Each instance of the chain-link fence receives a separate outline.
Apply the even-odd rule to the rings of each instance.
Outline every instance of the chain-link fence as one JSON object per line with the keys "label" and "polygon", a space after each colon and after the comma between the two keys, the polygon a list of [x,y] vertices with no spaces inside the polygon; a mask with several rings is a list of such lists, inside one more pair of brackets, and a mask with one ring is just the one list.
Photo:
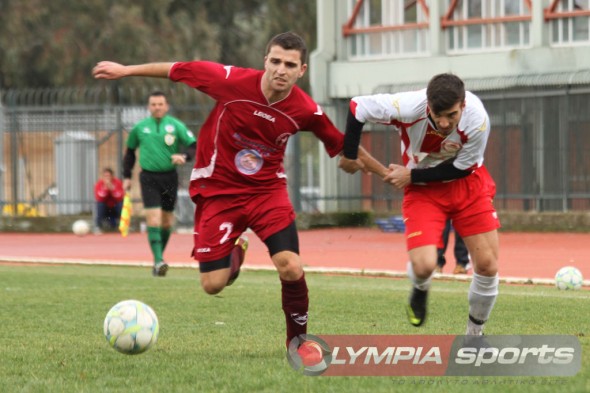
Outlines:
{"label": "chain-link fence", "polygon": [[[3,215],[38,215],[49,216],[91,213],[94,207],[93,186],[103,168],[111,166],[120,177],[122,169],[123,146],[129,130],[135,122],[148,115],[146,105],[148,93],[157,88],[168,94],[173,115],[184,121],[196,135],[213,103],[201,93],[168,84],[161,86],[147,86],[141,90],[120,87],[115,84],[111,88],[2,91],[0,97],[0,207]],[[539,88],[484,93],[480,95],[491,116],[492,130],[486,154],[486,164],[497,184],[496,207],[501,210],[534,211],[560,211],[590,209],[590,86],[573,89]],[[291,196],[297,211],[317,212],[328,210],[390,212],[400,210],[402,194],[373,177],[334,172],[335,162],[328,161],[330,167],[326,169],[325,153],[312,134],[300,133],[290,141],[285,165],[289,178]],[[400,162],[399,136],[390,127],[367,125],[362,144],[383,163]],[[181,184],[178,212],[180,222],[192,220],[192,207],[187,191],[191,167],[187,165],[180,169]],[[348,103],[343,100],[325,108],[339,126],[343,125]],[[139,185],[134,184],[132,198],[140,202]]]}
{"label": "chain-link fence", "polygon": [[[497,209],[513,211],[577,211],[590,209],[590,106],[590,88],[564,89],[552,89],[539,87],[534,89],[522,89],[511,91],[479,93],[489,113],[492,128],[485,155],[485,164],[495,181],[497,188],[495,203]],[[400,144],[398,135],[388,126],[373,126],[370,134],[365,136],[367,145],[375,156],[383,162],[401,162]],[[401,197],[387,186],[374,181],[371,193],[376,201],[375,209],[399,209]]]}

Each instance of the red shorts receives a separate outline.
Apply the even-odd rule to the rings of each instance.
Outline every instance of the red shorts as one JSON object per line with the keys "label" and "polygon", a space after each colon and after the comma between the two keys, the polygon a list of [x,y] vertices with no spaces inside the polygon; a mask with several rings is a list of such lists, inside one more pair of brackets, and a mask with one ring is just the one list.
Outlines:
{"label": "red shorts", "polygon": [[493,203],[493,199],[495,195],[495,184],[485,167],[481,167],[469,176],[449,182],[433,183],[426,185],[418,185],[412,184],[405,189],[402,211],[406,228],[405,233],[408,250],[425,245],[435,245],[439,248],[443,248],[442,233],[447,219],[451,219],[455,229],[460,236],[465,237],[491,231],[499,228],[500,224]]}
{"label": "red shorts", "polygon": [[295,219],[295,214],[286,189],[282,189],[261,194],[227,195],[208,197],[196,196],[196,203],[194,231],[194,244],[193,257],[200,262],[214,261],[229,255],[237,238],[248,228],[252,229],[261,240],[265,240],[270,236],[289,226]]}

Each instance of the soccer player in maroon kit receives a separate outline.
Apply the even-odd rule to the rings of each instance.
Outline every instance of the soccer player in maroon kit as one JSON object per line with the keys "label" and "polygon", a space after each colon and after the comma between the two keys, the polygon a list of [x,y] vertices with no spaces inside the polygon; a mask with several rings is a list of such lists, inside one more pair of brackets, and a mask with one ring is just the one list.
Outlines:
{"label": "soccer player in maroon kit", "polygon": [[[307,331],[308,307],[308,290],[299,254],[298,236],[295,224],[295,212],[289,199],[283,161],[288,139],[299,131],[312,131],[323,143],[329,155],[333,157],[339,154],[343,147],[343,135],[323,112],[321,107],[295,84],[307,69],[307,49],[304,41],[296,34],[289,32],[274,36],[267,45],[263,71],[204,61],[147,64],[126,66],[110,62],[99,62],[92,72],[96,79],[117,79],[128,76],[167,77],[173,81],[182,82],[209,95],[216,100],[216,105],[203,125],[198,136],[196,163],[191,175],[190,194],[196,205],[194,229],[194,258],[199,261],[201,286],[209,294],[217,294],[237,278],[247,245],[242,233],[249,227],[266,244],[282,284],[282,307],[285,313],[287,329],[287,345],[291,340]],[[386,168],[375,160],[365,150],[359,149],[359,167],[385,176]]]}

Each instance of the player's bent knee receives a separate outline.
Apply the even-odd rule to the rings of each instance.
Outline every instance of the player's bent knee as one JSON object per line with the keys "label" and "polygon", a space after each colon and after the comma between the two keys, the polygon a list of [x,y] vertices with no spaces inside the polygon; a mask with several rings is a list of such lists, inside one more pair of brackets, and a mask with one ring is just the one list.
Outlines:
{"label": "player's bent knee", "polygon": [[222,274],[218,271],[214,272],[208,273],[201,273],[201,286],[206,293],[212,295],[216,294],[222,291],[225,287],[227,283],[228,278],[228,274]]}
{"label": "player's bent knee", "polygon": [[300,276],[303,272],[303,268],[302,268],[299,255],[293,252],[289,251],[282,251],[272,256],[272,260],[279,273],[281,277],[284,275],[294,276],[298,275]]}
{"label": "player's bent knee", "polygon": [[203,286],[202,286],[203,290],[208,294],[211,295],[215,295],[219,293],[223,290],[224,287]]}
{"label": "player's bent knee", "polygon": [[488,256],[486,257],[481,257],[477,259],[473,258],[474,267],[474,271],[478,274],[483,276],[487,276],[491,277],[496,275],[498,271],[498,266],[496,257]]}
{"label": "player's bent knee", "polygon": [[225,285],[226,284],[211,283],[213,282],[207,281],[201,281],[201,286],[206,293],[210,295],[214,295],[219,293],[224,289]]}
{"label": "player's bent knee", "polygon": [[436,261],[433,263],[416,263],[412,264],[412,267],[414,274],[417,278],[426,279],[431,276],[435,269],[436,265]]}
{"label": "player's bent knee", "polygon": [[303,276],[303,270],[300,266],[299,268],[290,269],[286,270],[279,270],[279,275],[282,280],[289,281],[295,281],[299,279]]}
{"label": "player's bent knee", "polygon": [[491,277],[495,276],[498,272],[498,269],[496,265],[486,265],[482,266],[477,264],[474,268],[475,273],[476,273],[482,276]]}
{"label": "player's bent knee", "polygon": [[414,273],[417,278],[426,279],[431,276],[435,268],[436,267],[430,266],[426,266],[423,265],[419,266],[414,266]]}
{"label": "player's bent knee", "polygon": [[282,264],[275,264],[280,277],[284,280],[293,281],[299,279],[303,274],[303,268],[299,260],[295,260],[288,263]]}

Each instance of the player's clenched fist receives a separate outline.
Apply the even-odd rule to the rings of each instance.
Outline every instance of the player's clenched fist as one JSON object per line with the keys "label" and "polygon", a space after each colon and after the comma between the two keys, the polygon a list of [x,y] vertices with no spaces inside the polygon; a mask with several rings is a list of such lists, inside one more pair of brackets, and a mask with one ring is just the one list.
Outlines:
{"label": "player's clenched fist", "polygon": [[118,79],[125,76],[125,70],[126,66],[118,63],[107,61],[101,61],[93,68],[92,73],[95,79],[108,79],[112,80],[114,79]]}
{"label": "player's clenched fist", "polygon": [[383,182],[389,183],[393,185],[399,189],[403,189],[411,183],[411,170],[403,166],[394,164],[390,164],[389,167],[390,172],[384,177]]}
{"label": "player's clenched fist", "polygon": [[365,167],[361,160],[357,160],[349,159],[343,156],[341,156],[338,165],[338,167],[348,173],[353,174],[360,170],[365,170]]}

